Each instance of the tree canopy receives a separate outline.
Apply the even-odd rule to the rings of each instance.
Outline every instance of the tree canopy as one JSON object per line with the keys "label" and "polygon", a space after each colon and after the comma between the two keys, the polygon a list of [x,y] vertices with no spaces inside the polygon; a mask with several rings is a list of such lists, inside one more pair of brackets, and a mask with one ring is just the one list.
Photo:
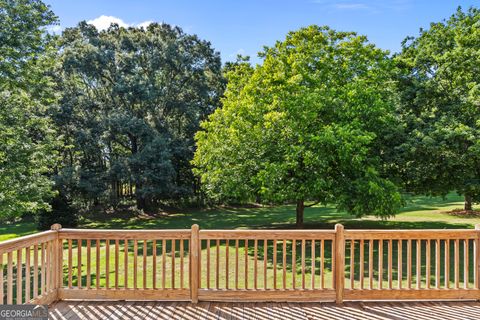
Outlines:
{"label": "tree canopy", "polygon": [[222,108],[216,110],[202,125],[203,130],[197,133],[197,149],[194,160],[198,174],[208,195],[217,199],[243,201],[258,197],[264,202],[278,203],[297,201],[297,225],[302,226],[304,202],[309,200],[324,203],[332,203],[358,216],[369,214],[384,217],[394,214],[401,203],[401,197],[396,187],[388,178],[387,166],[382,161],[382,140],[389,135],[394,124],[391,78],[392,65],[387,53],[368,43],[366,38],[351,32],[338,32],[326,27],[310,26],[288,34],[285,40],[265,49],[263,64],[253,68],[243,61],[227,73],[228,83]]}
{"label": "tree canopy", "polygon": [[66,29],[61,39],[60,67],[58,74],[59,90],[62,96],[54,116],[57,126],[63,130],[66,147],[63,151],[63,163],[55,181],[63,188],[87,201],[113,205],[117,203],[122,190],[126,188],[135,196],[138,208],[147,209],[163,201],[185,199],[193,195],[195,184],[190,163],[193,156],[194,142],[193,138],[200,122],[217,107],[223,87],[219,54],[212,49],[209,43],[169,25],[153,23],[146,28],[124,28],[113,24],[108,30],[98,31],[94,26],[81,22],[78,27]]}
{"label": "tree canopy", "polygon": [[400,160],[400,165],[406,189],[417,193],[435,195],[445,195],[453,189],[465,196],[465,210],[472,210],[472,202],[480,202],[480,71],[480,10],[472,8],[465,12],[460,9],[446,21],[431,24],[429,30],[422,30],[418,37],[407,38],[403,44],[403,50],[395,59],[399,67],[398,88],[400,99],[399,115],[404,126],[404,142],[397,151]]}
{"label": "tree canopy", "polygon": [[55,99],[55,94],[52,90],[53,85],[52,78],[47,74],[53,65],[55,50],[52,39],[46,35],[45,27],[57,22],[56,17],[47,6],[40,1],[32,0],[0,0],[0,168],[0,217],[10,219],[25,213],[31,213],[49,207],[48,202],[53,195],[51,178],[47,175],[52,172],[56,159],[56,133],[52,128],[51,121],[47,116],[47,108]]}

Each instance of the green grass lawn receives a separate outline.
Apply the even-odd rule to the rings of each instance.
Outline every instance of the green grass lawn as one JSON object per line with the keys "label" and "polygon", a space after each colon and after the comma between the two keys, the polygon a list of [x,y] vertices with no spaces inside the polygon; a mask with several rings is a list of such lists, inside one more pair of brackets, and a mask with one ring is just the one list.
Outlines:
{"label": "green grass lawn", "polygon": [[[237,229],[294,228],[295,220],[295,207],[291,205],[272,207],[236,208],[218,208],[206,210],[194,209],[179,210],[164,216],[134,216],[130,214],[95,214],[90,218],[84,219],[79,227],[87,228],[168,229],[179,229],[190,228],[192,224],[199,224],[202,229]],[[409,197],[405,207],[393,218],[384,220],[371,216],[367,216],[360,219],[337,210],[332,207],[317,206],[305,209],[305,228],[332,229],[336,223],[341,223],[348,229],[415,229],[474,228],[475,224],[480,223],[480,217],[459,217],[448,214],[446,212],[463,206],[463,198],[455,194],[450,194],[444,199],[437,197]],[[35,224],[32,220],[0,225],[0,241],[2,241],[36,232]]]}

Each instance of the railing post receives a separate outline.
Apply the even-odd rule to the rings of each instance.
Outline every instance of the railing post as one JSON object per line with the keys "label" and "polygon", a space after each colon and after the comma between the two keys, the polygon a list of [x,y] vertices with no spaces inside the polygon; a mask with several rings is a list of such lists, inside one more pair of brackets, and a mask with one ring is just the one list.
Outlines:
{"label": "railing post", "polygon": [[[480,224],[476,224],[475,227],[476,232],[477,230],[477,236],[475,240],[475,250],[474,271],[475,289],[480,290]],[[480,300],[480,296],[479,294],[479,299],[477,300]]]}
{"label": "railing post", "polygon": [[191,299],[192,303],[198,303],[199,274],[199,255],[201,248],[200,249],[199,232],[199,225],[195,224],[191,226],[190,257],[190,271],[191,279],[190,283]]}
{"label": "railing post", "polygon": [[63,251],[62,240],[59,239],[59,230],[63,227],[57,223],[51,226],[51,230],[52,230],[57,232],[56,239],[54,242],[53,253],[53,275],[54,289],[56,292],[55,302],[59,297],[58,290],[61,288],[63,279]]}
{"label": "railing post", "polygon": [[345,253],[344,225],[339,224],[335,224],[335,264],[333,272],[334,274],[335,283],[336,299],[336,303],[340,304],[343,303],[344,285]]}

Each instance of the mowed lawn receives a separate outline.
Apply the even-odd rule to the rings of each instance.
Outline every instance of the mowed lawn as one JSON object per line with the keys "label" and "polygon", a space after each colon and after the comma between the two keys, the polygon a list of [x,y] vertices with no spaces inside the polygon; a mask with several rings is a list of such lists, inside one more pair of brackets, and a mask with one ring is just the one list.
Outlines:
{"label": "mowed lawn", "polygon": [[[181,229],[190,228],[192,224],[198,224],[201,229],[266,229],[270,228],[281,229],[290,229],[295,227],[295,207],[291,205],[283,205],[285,206],[237,208],[222,207],[208,210],[188,209],[171,212],[164,216],[133,216],[129,214],[102,214],[94,215],[95,218],[84,219],[78,228],[137,229]],[[341,223],[348,229],[415,229],[474,228],[475,224],[480,223],[480,217],[459,217],[446,213],[451,210],[463,207],[463,198],[453,193],[444,198],[436,197],[409,197],[405,207],[395,217],[383,220],[372,216],[357,218],[337,210],[332,207],[317,206],[305,209],[305,229],[332,229],[336,223]],[[37,232],[34,221],[22,221],[8,224],[0,224],[0,242],[9,239]]]}

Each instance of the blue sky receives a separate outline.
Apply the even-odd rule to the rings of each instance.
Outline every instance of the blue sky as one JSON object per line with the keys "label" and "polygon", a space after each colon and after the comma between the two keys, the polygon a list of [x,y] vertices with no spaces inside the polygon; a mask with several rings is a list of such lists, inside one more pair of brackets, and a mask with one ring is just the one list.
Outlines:
{"label": "blue sky", "polygon": [[327,25],[335,29],[345,31],[355,31],[368,37],[370,41],[382,48],[395,52],[399,50],[401,41],[408,35],[417,35],[420,27],[428,28],[430,22],[436,22],[449,17],[459,5],[465,9],[473,5],[480,6],[480,1],[440,0],[291,0],[202,0],[173,0],[169,1],[159,0],[77,0],[44,0],[59,17],[61,28],[73,26],[82,20],[93,21],[99,26],[106,26],[112,20],[125,25],[139,25],[154,21],[178,25],[189,33],[194,33],[211,42],[214,48],[221,52],[223,62],[235,59],[237,53],[251,56],[254,62],[259,62],[255,55],[266,45],[271,45],[284,38],[287,32],[310,24]]}

